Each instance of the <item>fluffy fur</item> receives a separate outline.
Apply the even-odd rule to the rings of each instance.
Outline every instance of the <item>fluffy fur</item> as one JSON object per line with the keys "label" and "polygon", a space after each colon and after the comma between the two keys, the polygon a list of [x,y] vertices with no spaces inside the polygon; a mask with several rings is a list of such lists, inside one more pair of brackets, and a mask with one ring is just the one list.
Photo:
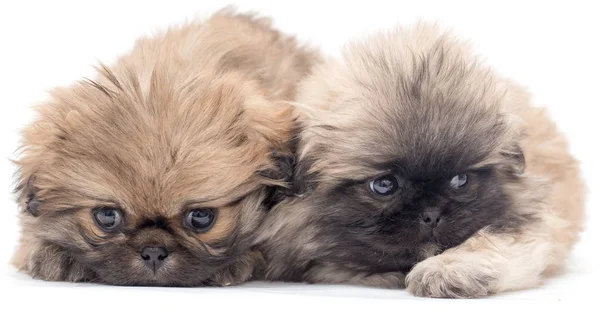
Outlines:
{"label": "fluffy fur", "polygon": [[[547,274],[557,271],[563,264],[582,227],[584,199],[578,164],[568,152],[567,143],[543,109],[533,108],[524,89],[495,75],[475,58],[464,43],[432,26],[420,24],[410,29],[398,29],[352,43],[346,48],[342,61],[331,60],[318,67],[302,85],[297,105],[301,114],[297,169],[295,176],[297,197],[287,199],[273,209],[263,227],[259,243],[268,261],[267,279],[322,283],[345,283],[394,288],[406,286],[414,295],[433,297],[476,297],[534,286]],[[371,189],[372,181],[391,175],[398,190],[388,196],[377,195]],[[452,178],[464,173],[469,178],[464,188],[452,188]],[[429,226],[432,210],[438,227]]]}
{"label": "fluffy fur", "polygon": [[[288,174],[279,167],[279,157],[287,154],[287,142],[293,119],[289,106],[279,101],[295,98],[296,84],[320,58],[315,51],[299,47],[295,40],[272,29],[268,20],[224,10],[204,22],[187,24],[137,42],[130,53],[119,58],[113,66],[99,66],[97,78],[78,82],[67,88],[54,89],[50,100],[38,107],[38,118],[23,131],[23,152],[18,162],[18,201],[21,207],[22,237],[13,261],[18,268],[34,277],[46,280],[91,281],[122,285],[170,285],[187,286],[211,284],[226,285],[247,280],[263,258],[248,249],[248,238],[263,217],[272,200],[274,188],[286,185]],[[216,223],[208,232],[195,232],[183,226],[187,212],[199,208],[211,208],[217,211]],[[123,224],[112,232],[105,231],[94,222],[93,212],[102,207],[123,211]],[[162,247],[169,253],[160,257],[163,266],[157,269],[145,267],[143,247]]]}

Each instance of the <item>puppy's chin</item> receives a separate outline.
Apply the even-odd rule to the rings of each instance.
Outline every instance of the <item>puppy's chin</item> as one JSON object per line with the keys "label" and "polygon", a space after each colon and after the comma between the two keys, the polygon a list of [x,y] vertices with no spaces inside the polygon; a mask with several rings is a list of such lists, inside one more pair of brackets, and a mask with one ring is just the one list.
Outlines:
{"label": "puppy's chin", "polygon": [[[212,266],[203,265],[203,269],[189,269],[184,267],[185,263],[175,258],[173,258],[165,261],[164,265],[156,270],[148,268],[143,262],[135,260],[131,262],[130,267],[125,269],[116,269],[110,266],[110,264],[95,267],[96,274],[101,282],[114,285],[149,286],[166,286],[179,287],[206,286],[212,283],[210,278],[220,270],[226,269]],[[193,264],[191,261],[187,264]]]}
{"label": "puppy's chin", "polygon": [[109,263],[90,264],[96,272],[97,279],[104,283],[116,285],[159,286],[182,287],[217,286],[228,286],[242,283],[256,276],[256,273],[264,268],[264,260],[262,255],[257,252],[249,251],[244,253],[236,254],[230,253],[221,257],[212,257],[210,262],[203,260],[188,257],[174,253],[170,259],[165,260],[164,264],[156,270],[150,269],[143,262],[132,257],[129,268],[117,269]]}
{"label": "puppy's chin", "polygon": [[[435,228],[424,227],[422,232],[424,235],[421,242],[426,246],[436,246],[440,252],[444,250],[460,244],[465,241],[471,236],[479,230],[479,228],[472,228],[470,229],[466,227],[461,230],[457,230],[451,225],[442,225]],[[470,221],[457,221],[456,224],[462,223],[466,224]],[[483,227],[483,225],[479,227]]]}
{"label": "puppy's chin", "polygon": [[[94,252],[77,259],[97,275],[97,281],[113,285],[152,286],[202,286],[207,284],[209,279],[220,267],[216,264],[210,264],[173,252],[158,266],[153,266],[149,265],[138,255],[133,254],[115,253],[115,251],[111,251],[102,253]],[[222,265],[227,265],[226,259],[223,259]],[[89,257],[95,257],[93,261]]]}

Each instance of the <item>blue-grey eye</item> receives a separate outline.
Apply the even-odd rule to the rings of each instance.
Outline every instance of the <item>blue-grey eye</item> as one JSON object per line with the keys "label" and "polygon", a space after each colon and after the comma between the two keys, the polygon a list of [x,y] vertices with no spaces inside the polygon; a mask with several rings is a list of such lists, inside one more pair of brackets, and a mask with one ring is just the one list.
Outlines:
{"label": "blue-grey eye", "polygon": [[468,176],[465,174],[459,174],[455,176],[450,180],[450,186],[454,189],[461,189],[466,187],[468,182]]}
{"label": "blue-grey eye", "polygon": [[202,209],[195,209],[188,211],[186,215],[184,220],[184,224],[187,228],[191,229],[196,232],[201,233],[206,232],[211,229],[215,222],[216,210],[209,208],[204,208]]}
{"label": "blue-grey eye", "polygon": [[120,209],[116,208],[108,207],[101,207],[94,210],[93,215],[94,220],[98,226],[107,231],[113,230],[123,223],[124,219],[123,213]]}
{"label": "blue-grey eye", "polygon": [[380,196],[388,196],[394,194],[399,188],[398,180],[395,176],[390,174],[391,175],[386,175],[373,180],[369,184],[370,188],[372,192]]}

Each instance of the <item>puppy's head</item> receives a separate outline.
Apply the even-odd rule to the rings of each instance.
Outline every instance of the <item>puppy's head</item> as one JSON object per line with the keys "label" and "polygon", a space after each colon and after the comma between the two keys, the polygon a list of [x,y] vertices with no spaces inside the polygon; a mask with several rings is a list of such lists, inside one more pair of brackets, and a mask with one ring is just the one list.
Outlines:
{"label": "puppy's head", "polygon": [[495,78],[472,59],[461,43],[446,35],[438,33],[434,27],[419,26],[414,30],[401,30],[372,37],[365,42],[349,45],[343,62],[325,64],[305,84],[300,100],[306,113],[304,117],[297,180],[307,199],[313,201],[315,207],[311,217],[331,246],[327,251],[331,260],[384,270],[407,268],[417,260],[459,244],[484,227],[509,227],[517,221],[511,213],[512,192],[518,184],[525,165],[523,154],[518,144],[519,133],[509,116],[502,111],[503,89]]}
{"label": "puppy's head", "polygon": [[[183,82],[178,75],[186,75],[185,71],[159,63],[149,72],[123,63],[112,70],[102,66],[98,80],[78,82],[69,88],[54,91],[50,102],[40,106],[38,119],[24,131],[24,152],[18,163],[18,192],[23,209],[22,215],[24,240],[16,263],[26,269],[31,260],[43,261],[56,251],[63,251],[73,263],[83,266],[89,274],[85,278],[113,284],[140,285],[201,285],[210,281],[244,254],[248,237],[264,213],[264,202],[271,188],[284,185],[273,156],[287,138],[290,122],[288,110],[265,100],[259,87],[234,72],[216,74],[208,72]],[[39,249],[50,246],[53,251]]]}

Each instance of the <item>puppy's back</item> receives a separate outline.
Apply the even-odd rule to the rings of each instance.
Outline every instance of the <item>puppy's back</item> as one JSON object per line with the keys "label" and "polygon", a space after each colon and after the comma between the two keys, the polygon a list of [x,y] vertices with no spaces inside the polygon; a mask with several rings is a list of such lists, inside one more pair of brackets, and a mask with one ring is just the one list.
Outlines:
{"label": "puppy's back", "polygon": [[[158,35],[138,40],[131,53],[119,59],[117,69],[131,66],[141,70],[140,82],[149,82],[153,72],[157,70],[169,71],[170,75],[179,76],[182,81],[190,80],[199,73],[209,76],[232,71],[243,73],[245,79],[257,80],[269,100],[290,100],[294,98],[297,84],[302,77],[308,74],[312,67],[321,60],[318,50],[299,45],[295,37],[283,34],[272,27],[271,20],[251,14],[237,13],[229,8],[218,12],[205,21],[188,23],[170,29]],[[156,64],[166,64],[167,68],[155,68]]]}
{"label": "puppy's back", "polygon": [[583,227],[584,216],[585,190],[580,171],[579,162],[570,154],[568,142],[566,138],[544,108],[532,106],[530,95],[525,88],[507,79],[506,84],[507,93],[504,99],[504,104],[507,110],[518,118],[523,132],[522,146],[526,161],[526,173],[534,177],[547,180],[549,188],[548,207],[559,217],[547,222],[554,222],[551,226],[553,238],[559,249],[555,254],[558,261],[565,259]]}

